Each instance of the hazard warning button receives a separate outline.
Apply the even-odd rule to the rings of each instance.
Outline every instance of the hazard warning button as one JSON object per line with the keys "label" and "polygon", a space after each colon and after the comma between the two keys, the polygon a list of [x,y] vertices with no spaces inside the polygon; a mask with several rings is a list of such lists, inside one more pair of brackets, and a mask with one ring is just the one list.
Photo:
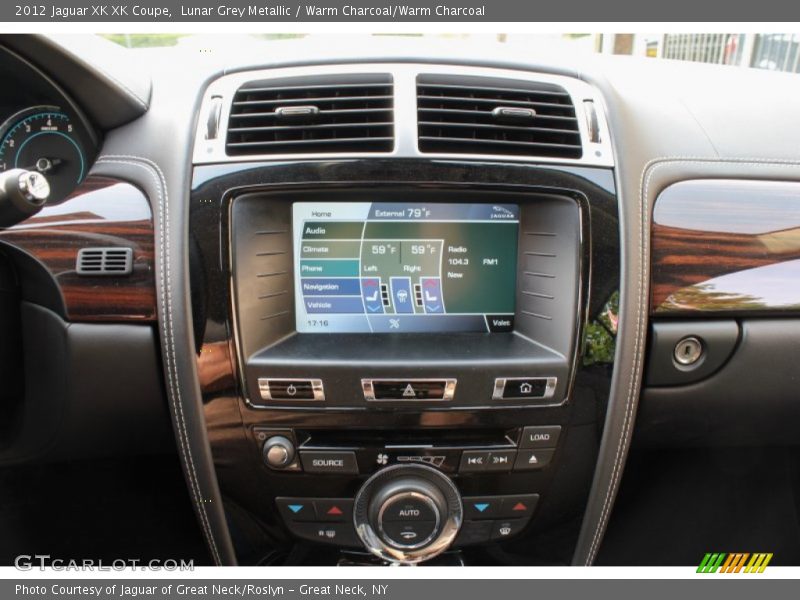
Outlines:
{"label": "hazard warning button", "polygon": [[365,399],[371,401],[447,401],[452,399],[455,393],[456,379],[364,379],[362,383]]}

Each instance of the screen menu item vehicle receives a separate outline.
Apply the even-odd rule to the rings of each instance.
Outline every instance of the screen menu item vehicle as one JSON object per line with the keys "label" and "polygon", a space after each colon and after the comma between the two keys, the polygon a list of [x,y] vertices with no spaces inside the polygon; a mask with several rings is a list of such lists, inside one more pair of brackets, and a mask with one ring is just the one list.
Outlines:
{"label": "screen menu item vehicle", "polygon": [[505,332],[513,330],[515,305],[519,218],[519,206],[511,204],[377,203],[299,202],[293,204],[293,225],[295,260],[296,327],[298,332],[365,333],[452,332]]}

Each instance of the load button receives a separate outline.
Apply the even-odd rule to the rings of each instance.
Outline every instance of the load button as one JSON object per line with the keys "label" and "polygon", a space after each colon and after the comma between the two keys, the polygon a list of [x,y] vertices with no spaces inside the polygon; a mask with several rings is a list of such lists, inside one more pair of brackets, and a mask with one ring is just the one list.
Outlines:
{"label": "load button", "polygon": [[523,430],[520,442],[520,448],[525,449],[547,449],[557,447],[557,443],[561,432],[561,426],[526,426]]}
{"label": "load button", "polygon": [[353,474],[358,474],[358,468],[354,451],[304,451],[300,450],[300,457],[303,468],[307,473]]}

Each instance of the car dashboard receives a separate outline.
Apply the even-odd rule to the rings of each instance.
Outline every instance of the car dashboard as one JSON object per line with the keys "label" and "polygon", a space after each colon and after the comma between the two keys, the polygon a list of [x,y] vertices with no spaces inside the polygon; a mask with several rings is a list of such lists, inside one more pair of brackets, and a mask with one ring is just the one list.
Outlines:
{"label": "car dashboard", "polygon": [[[599,59],[584,65],[502,56],[484,58],[407,49],[356,56],[278,58],[256,65],[161,64],[153,73],[152,92],[132,101],[133,86],[82,60],[80,83],[110,86],[121,106],[117,122],[98,106],[74,101],[77,85],[42,72],[46,65],[81,54],[64,42],[1,37],[0,72],[18,81],[0,96],[0,169],[34,169],[49,179],[53,197],[38,214],[0,231],[0,289],[6,377],[21,383],[4,390],[5,429],[0,454],[4,469],[95,458],[169,454],[177,461],[210,562],[221,565],[308,564],[578,565],[640,563],[629,542],[658,544],[647,533],[654,516],[671,512],[671,503],[641,500],[655,485],[647,463],[667,453],[714,462],[718,453],[770,448],[784,458],[794,456],[798,430],[791,355],[797,339],[796,227],[800,150],[796,142],[800,119],[790,100],[800,86],[792,77],[705,66]],[[758,91],[729,98],[745,78]],[[765,525],[760,529],[767,544],[782,537]],[[663,561],[683,561],[687,555],[677,550]]]}

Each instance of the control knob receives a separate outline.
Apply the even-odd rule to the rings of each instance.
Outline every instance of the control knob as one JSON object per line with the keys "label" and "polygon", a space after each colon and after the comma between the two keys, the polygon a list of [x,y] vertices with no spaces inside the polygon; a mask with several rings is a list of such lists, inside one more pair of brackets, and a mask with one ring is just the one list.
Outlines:
{"label": "control knob", "polygon": [[296,453],[294,445],[291,440],[283,436],[273,436],[266,441],[263,447],[263,456],[265,461],[268,466],[274,469],[282,469],[287,467],[293,463]]}
{"label": "control knob", "polygon": [[378,472],[366,482],[356,496],[354,510],[354,523],[358,534],[364,544],[371,552],[387,561],[404,564],[414,564],[434,557],[447,549],[455,537],[461,524],[463,511],[459,493],[452,481],[438,470],[422,465],[394,465]]}

